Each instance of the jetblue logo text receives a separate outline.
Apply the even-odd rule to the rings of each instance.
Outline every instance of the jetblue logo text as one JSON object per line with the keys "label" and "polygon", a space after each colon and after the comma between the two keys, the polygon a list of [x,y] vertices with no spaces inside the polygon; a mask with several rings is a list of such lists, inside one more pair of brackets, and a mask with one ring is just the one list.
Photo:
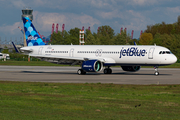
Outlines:
{"label": "jetblue logo text", "polygon": [[30,36],[29,35],[28,40],[37,40],[38,38],[39,37]]}
{"label": "jetblue logo text", "polygon": [[146,52],[146,50],[144,49],[140,49],[133,47],[126,49],[122,48],[120,52],[120,57],[118,58],[122,58],[122,56],[145,56]]}

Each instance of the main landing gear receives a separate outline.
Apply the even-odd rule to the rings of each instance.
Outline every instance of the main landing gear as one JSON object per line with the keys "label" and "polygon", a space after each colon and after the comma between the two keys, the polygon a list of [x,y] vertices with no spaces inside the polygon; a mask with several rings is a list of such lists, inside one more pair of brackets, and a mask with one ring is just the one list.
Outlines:
{"label": "main landing gear", "polygon": [[85,75],[87,73],[82,69],[80,69],[77,71],[78,75]]}
{"label": "main landing gear", "polygon": [[155,72],[154,75],[158,76],[159,74],[158,70],[158,66],[155,66],[154,68]]}
{"label": "main landing gear", "polygon": [[112,73],[112,69],[110,69],[109,65],[107,69],[106,67],[104,70],[104,74],[111,74]]}

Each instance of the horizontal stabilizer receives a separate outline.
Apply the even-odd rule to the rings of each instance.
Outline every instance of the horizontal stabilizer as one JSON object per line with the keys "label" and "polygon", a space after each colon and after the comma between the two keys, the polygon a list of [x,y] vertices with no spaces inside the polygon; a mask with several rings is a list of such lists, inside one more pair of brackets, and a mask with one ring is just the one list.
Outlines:
{"label": "horizontal stabilizer", "polygon": [[13,45],[16,52],[17,53],[21,53],[19,51],[13,42],[12,43]]}

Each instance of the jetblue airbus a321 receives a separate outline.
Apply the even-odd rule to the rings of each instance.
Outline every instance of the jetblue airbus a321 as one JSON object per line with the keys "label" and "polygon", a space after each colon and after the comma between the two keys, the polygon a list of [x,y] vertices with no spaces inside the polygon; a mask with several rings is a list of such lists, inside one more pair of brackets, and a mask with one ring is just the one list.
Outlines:
{"label": "jetblue airbus a321", "polygon": [[58,63],[59,64],[67,64],[74,65],[78,64],[82,67],[76,72],[80,75],[81,74],[86,74],[86,72],[99,72],[104,69],[104,74],[110,74],[113,72],[110,68],[111,66],[120,65],[124,71],[135,71],[133,72],[140,70],[140,66],[154,66],[155,71],[154,75],[159,75],[158,68],[160,66],[161,66],[173,64],[177,61],[176,55],[172,54],[170,50],[164,47],[158,46],[154,46],[146,45],[148,46],[130,45],[45,45],[45,44],[40,37],[32,23],[28,17],[23,18],[23,19],[25,34],[26,35],[27,47],[24,47],[20,49],[23,52],[27,55],[38,58],[45,61]]}

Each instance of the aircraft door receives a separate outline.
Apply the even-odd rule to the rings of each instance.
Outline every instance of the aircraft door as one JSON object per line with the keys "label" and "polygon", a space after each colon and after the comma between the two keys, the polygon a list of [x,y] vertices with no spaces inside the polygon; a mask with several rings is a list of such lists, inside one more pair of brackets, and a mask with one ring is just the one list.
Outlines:
{"label": "aircraft door", "polygon": [[74,48],[70,49],[69,55],[70,57],[74,57]]}
{"label": "aircraft door", "polygon": [[43,47],[40,47],[38,51],[38,54],[41,55],[42,55],[42,53]]}
{"label": "aircraft door", "polygon": [[153,55],[155,48],[150,48],[148,56],[149,59],[153,59]]}

